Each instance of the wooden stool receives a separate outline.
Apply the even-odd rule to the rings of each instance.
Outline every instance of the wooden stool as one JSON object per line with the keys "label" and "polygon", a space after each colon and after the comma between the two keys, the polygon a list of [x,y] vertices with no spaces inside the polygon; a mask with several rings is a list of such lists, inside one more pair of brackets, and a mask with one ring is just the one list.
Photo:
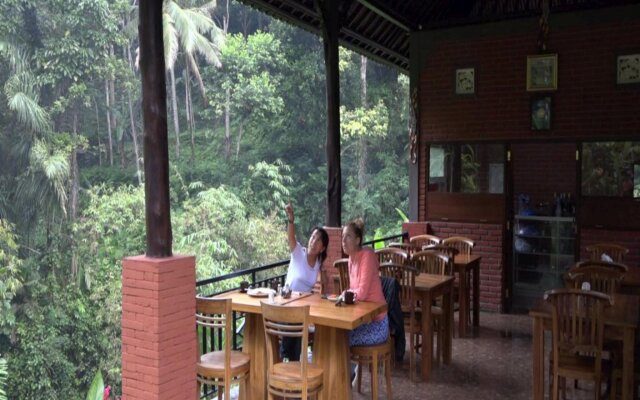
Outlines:
{"label": "wooden stool", "polygon": [[351,359],[358,363],[359,372],[357,385],[359,394],[361,392],[361,379],[363,370],[363,366],[370,365],[372,392],[372,399],[378,399],[378,369],[380,361],[384,364],[387,392],[387,399],[392,400],[391,374],[391,365],[392,343],[390,337],[385,343],[367,346],[357,346],[351,347]]}

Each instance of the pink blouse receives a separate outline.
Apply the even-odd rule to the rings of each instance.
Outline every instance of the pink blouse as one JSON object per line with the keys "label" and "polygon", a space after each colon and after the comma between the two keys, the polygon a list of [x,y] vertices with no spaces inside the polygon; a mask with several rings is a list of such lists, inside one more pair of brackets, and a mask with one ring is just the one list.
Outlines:
{"label": "pink blouse", "polygon": [[[374,251],[368,247],[364,247],[354,255],[350,255],[348,263],[350,284],[349,290],[355,293],[357,301],[381,302],[386,302],[382,289],[379,273],[379,263]],[[386,311],[374,317],[374,320],[378,321],[384,318]]]}

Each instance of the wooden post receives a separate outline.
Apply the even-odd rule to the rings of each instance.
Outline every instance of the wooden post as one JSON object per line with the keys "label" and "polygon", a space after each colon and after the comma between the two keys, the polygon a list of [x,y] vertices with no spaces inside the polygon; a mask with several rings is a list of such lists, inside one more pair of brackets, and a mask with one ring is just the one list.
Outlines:
{"label": "wooden post", "polygon": [[155,258],[168,257],[172,255],[172,236],[170,218],[169,179],[169,167],[167,129],[165,73],[162,20],[162,1],[142,0],[139,4],[139,20],[140,60],[142,83],[142,100],[144,131],[145,210],[147,242],[146,255]]}
{"label": "wooden post", "polygon": [[327,116],[328,120],[327,127],[326,149],[327,169],[327,193],[326,226],[333,227],[341,227],[341,180],[340,147],[339,80],[339,71],[338,67],[339,55],[338,41],[341,15],[340,6],[344,3],[340,0],[317,0],[316,5],[322,17],[322,28],[326,74]]}

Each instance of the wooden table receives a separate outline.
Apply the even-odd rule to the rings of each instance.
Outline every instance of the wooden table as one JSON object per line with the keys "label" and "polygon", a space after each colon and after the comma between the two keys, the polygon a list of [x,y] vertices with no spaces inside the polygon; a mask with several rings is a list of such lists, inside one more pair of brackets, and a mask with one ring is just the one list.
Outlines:
{"label": "wooden table", "polygon": [[422,379],[428,382],[432,368],[432,358],[433,352],[431,307],[433,300],[441,296],[443,297],[443,320],[445,333],[441,344],[444,348],[443,355],[443,361],[448,364],[450,362],[452,353],[453,319],[453,286],[454,278],[451,276],[447,276],[427,274],[420,274],[415,277],[415,287],[418,298],[421,302],[422,338],[421,367]]}
{"label": "wooden table", "polygon": [[[349,339],[348,332],[365,323],[371,322],[374,317],[388,308],[386,303],[359,302],[354,305],[336,307],[333,301],[321,299],[319,294],[305,295],[300,296],[295,294],[285,303],[293,306],[310,305],[310,322],[315,325],[313,361],[324,368],[324,379],[322,399],[351,399],[350,364]],[[216,296],[216,298],[231,298],[233,311],[246,312],[243,351],[251,355],[250,385],[248,399],[267,399],[266,386],[267,358],[263,325],[260,304],[265,298],[255,298],[235,291]]]}
{"label": "wooden table", "polygon": [[640,266],[632,267],[630,265],[628,270],[625,274],[622,280],[621,285],[621,291],[626,294],[636,295],[640,296]]}
{"label": "wooden table", "polygon": [[459,326],[458,333],[460,337],[467,336],[467,323],[469,316],[471,304],[470,287],[467,286],[469,274],[471,273],[473,290],[473,307],[472,324],[476,329],[479,325],[479,273],[481,256],[475,255],[464,255],[460,254],[455,256],[454,261],[454,270],[458,273],[459,285]]}
{"label": "wooden table", "polygon": [[[623,361],[622,400],[630,400],[633,394],[634,354],[634,334],[638,324],[639,302],[639,296],[619,294],[614,297],[614,305],[605,308],[604,318],[605,322],[605,339],[618,340],[623,341]],[[533,400],[540,400],[544,399],[544,362],[545,358],[544,341],[544,330],[551,330],[551,320],[552,306],[543,299],[539,299],[530,311],[530,316],[534,318],[533,325]]]}

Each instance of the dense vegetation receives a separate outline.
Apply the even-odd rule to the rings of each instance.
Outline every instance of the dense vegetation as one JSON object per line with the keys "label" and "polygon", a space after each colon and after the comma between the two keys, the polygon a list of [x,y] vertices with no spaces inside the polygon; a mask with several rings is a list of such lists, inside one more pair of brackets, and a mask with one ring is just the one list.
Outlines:
{"label": "dense vegetation", "polygon": [[[19,399],[76,399],[84,397],[97,370],[116,395],[120,392],[120,346],[121,258],[144,253],[144,210],[142,142],[141,89],[137,60],[137,2],[128,0],[3,0],[0,4],[0,216],[0,398]],[[168,0],[163,2],[166,57],[174,253],[196,254],[198,279],[287,258],[283,207],[289,199],[294,203],[301,234],[324,221],[326,194],[325,138],[326,134],[325,79],[321,38],[232,2],[207,3],[189,0]],[[400,232],[399,217],[394,208],[407,211],[407,77],[349,51],[341,50],[343,220],[360,215],[381,234]]]}

